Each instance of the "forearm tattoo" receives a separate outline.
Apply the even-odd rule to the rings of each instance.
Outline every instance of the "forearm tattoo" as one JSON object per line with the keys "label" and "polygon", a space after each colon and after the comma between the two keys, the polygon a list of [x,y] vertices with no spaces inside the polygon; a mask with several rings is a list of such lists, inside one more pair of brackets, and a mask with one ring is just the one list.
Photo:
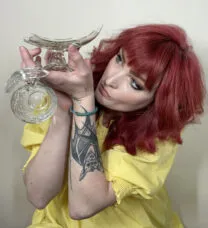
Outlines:
{"label": "forearm tattoo", "polygon": [[88,115],[82,128],[80,130],[78,127],[75,120],[75,129],[74,136],[71,140],[71,155],[74,160],[81,166],[82,166],[82,170],[80,175],[79,180],[80,181],[85,177],[88,172],[93,172],[96,170],[103,172],[103,168],[99,148],[98,142],[96,134],[96,129],[94,124],[91,124],[90,118]]}

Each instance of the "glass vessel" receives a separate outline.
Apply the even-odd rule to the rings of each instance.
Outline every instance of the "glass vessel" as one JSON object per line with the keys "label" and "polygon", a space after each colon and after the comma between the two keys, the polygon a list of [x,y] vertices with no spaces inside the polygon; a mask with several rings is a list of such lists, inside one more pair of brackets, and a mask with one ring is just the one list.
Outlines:
{"label": "glass vessel", "polygon": [[39,67],[32,68],[25,68],[19,71],[14,72],[7,82],[5,89],[5,93],[12,93],[10,103],[12,111],[17,118],[25,122],[32,123],[39,123],[47,119],[53,115],[56,109],[57,105],[57,98],[54,90],[44,84],[40,82],[40,79],[48,75],[47,71]]}
{"label": "glass vessel", "polygon": [[33,34],[30,36],[24,39],[25,42],[41,48],[45,48],[50,51],[48,62],[46,66],[44,66],[44,69],[49,70],[66,71],[71,70],[66,62],[64,55],[65,54],[63,53],[68,51],[68,46],[71,44],[75,45],[78,48],[82,47],[82,46],[87,44],[96,38],[100,32],[102,27],[81,38],[77,39],[67,38],[69,39],[53,39],[53,40]]}
{"label": "glass vessel", "polygon": [[57,105],[57,98],[55,93],[53,89],[41,82],[41,78],[47,77],[50,70],[61,71],[72,71],[67,64],[64,56],[64,52],[68,51],[68,47],[71,43],[79,48],[88,43],[97,37],[101,30],[101,28],[90,33],[90,34],[79,39],[56,39],[52,40],[47,38],[38,36],[34,34],[24,39],[24,41],[35,46],[48,49],[50,52],[48,63],[44,67],[38,66],[31,68],[25,68],[19,71],[14,72],[9,79],[6,84],[5,91],[7,93],[12,93],[10,105],[13,112],[16,117],[21,120],[25,122],[32,123],[39,123],[51,117],[54,113],[56,109]]}

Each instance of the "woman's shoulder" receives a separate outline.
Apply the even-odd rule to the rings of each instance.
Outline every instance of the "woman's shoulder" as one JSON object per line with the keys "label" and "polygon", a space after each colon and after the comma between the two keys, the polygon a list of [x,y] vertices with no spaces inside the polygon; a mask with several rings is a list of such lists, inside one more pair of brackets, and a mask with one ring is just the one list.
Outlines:
{"label": "woman's shoulder", "polygon": [[126,148],[122,145],[116,145],[112,148],[107,151],[104,151],[108,154],[113,154],[109,156],[112,156],[115,160],[119,158],[117,157],[121,157],[127,161],[133,163],[143,162],[150,163],[163,163],[168,161],[174,159],[176,153],[179,145],[171,140],[156,140],[156,151],[153,153],[137,148],[137,152],[136,155],[132,155],[127,152]]}
{"label": "woman's shoulder", "polygon": [[137,151],[137,155],[136,155],[141,161],[141,159],[148,162],[157,162],[159,163],[164,162],[168,160],[172,160],[174,158],[178,148],[178,143],[177,143],[170,139],[166,140],[164,140],[156,139],[156,151],[153,153],[147,152],[149,151],[142,150],[138,148]]}
{"label": "woman's shoulder", "polygon": [[153,154],[137,149],[137,155],[132,155],[126,152],[125,147],[121,145],[116,145],[112,148],[102,153],[103,164],[108,181],[112,181],[114,184],[114,188],[121,192],[124,187],[127,189],[135,190],[136,194],[141,196],[144,198],[151,198],[163,185],[170,170],[174,162],[177,146],[174,142],[166,140],[168,141],[157,141],[157,151]]}

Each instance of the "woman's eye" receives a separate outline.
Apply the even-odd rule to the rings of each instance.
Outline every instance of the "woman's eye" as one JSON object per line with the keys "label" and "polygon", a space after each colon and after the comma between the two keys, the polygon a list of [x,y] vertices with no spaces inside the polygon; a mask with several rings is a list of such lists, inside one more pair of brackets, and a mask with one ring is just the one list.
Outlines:
{"label": "woman's eye", "polygon": [[131,87],[136,90],[140,90],[140,91],[145,89],[141,86],[139,85],[138,85],[134,79],[132,79],[131,82]]}
{"label": "woman's eye", "polygon": [[116,57],[116,62],[119,64],[121,64],[123,61],[120,53],[118,53]]}

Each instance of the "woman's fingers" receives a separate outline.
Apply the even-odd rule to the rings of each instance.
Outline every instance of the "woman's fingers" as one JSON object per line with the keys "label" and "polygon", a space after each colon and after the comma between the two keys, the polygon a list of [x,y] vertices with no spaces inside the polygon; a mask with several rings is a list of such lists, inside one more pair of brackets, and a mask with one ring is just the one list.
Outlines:
{"label": "woman's fingers", "polygon": [[28,50],[24,47],[20,47],[20,53],[23,64],[25,67],[31,67],[35,66],[35,64],[32,57],[31,56]]}
{"label": "woman's fingers", "polygon": [[81,71],[85,69],[86,68],[86,64],[83,58],[76,47],[74,45],[70,45],[68,49],[68,63],[69,67],[73,69],[77,69]]}
{"label": "woman's fingers", "polygon": [[48,50],[45,55],[44,57],[45,63],[46,64],[48,64],[49,60],[51,56],[51,52],[52,51]]}
{"label": "woman's fingers", "polygon": [[84,59],[85,62],[89,68],[93,71],[94,66],[92,65],[90,59]]}
{"label": "woman's fingers", "polygon": [[21,58],[22,60],[21,66],[22,68],[29,67],[34,67],[36,65],[34,61],[33,62],[33,57],[37,56],[38,55],[41,53],[41,49],[40,48],[36,48],[31,50],[28,50],[24,47],[20,47],[19,49]]}
{"label": "woman's fingers", "polygon": [[29,52],[29,53],[31,57],[34,57],[40,54],[41,53],[41,49],[39,48],[35,48],[27,51]]}

